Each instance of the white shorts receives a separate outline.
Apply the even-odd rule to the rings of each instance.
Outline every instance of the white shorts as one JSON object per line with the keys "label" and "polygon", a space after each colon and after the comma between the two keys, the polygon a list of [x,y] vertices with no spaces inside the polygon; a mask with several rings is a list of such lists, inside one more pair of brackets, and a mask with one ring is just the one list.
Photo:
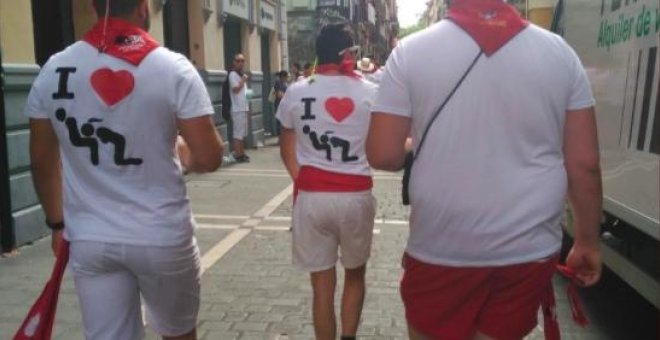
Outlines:
{"label": "white shorts", "polygon": [[84,241],[71,242],[70,255],[70,264],[81,309],[86,340],[142,339],[144,335],[140,295],[145,303],[148,325],[162,336],[181,336],[195,329],[200,301],[200,282],[201,276],[199,251],[196,242],[182,246],[172,247],[147,247]]}
{"label": "white shorts", "polygon": [[248,136],[248,112],[242,111],[244,112],[231,112],[232,122],[232,128],[233,134],[232,138],[241,140]]}
{"label": "white shorts", "polygon": [[376,206],[376,201],[370,191],[344,193],[328,192],[312,192],[300,191],[293,209],[293,263],[309,272],[316,272],[330,269],[336,265],[338,258],[338,248],[341,252],[341,263],[347,269],[355,269],[365,264],[370,256]]}

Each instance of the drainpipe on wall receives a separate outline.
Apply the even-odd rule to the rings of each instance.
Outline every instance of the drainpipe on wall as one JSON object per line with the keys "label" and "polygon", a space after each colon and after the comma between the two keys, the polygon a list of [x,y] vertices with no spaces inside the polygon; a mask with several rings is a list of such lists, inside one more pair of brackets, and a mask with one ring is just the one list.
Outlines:
{"label": "drainpipe on wall", "polygon": [[9,252],[15,248],[15,243],[14,224],[11,207],[11,196],[9,184],[8,149],[7,145],[6,124],[6,120],[4,100],[4,88],[5,84],[4,77],[4,70],[2,66],[2,52],[0,48],[0,247],[3,252]]}

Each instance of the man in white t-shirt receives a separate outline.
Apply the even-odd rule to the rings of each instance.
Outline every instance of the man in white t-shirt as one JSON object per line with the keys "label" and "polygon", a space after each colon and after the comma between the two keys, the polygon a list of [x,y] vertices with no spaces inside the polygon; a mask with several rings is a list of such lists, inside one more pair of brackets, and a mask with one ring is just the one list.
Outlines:
{"label": "man in white t-shirt", "polygon": [[345,280],[341,305],[341,339],[354,339],[358,328],[365,292],[365,279],[366,263],[370,255],[375,211],[375,200],[371,193],[372,184],[371,171],[363,151],[370,118],[370,110],[377,87],[353,72],[354,59],[353,40],[349,31],[342,25],[329,25],[322,29],[316,43],[316,48],[319,64],[314,75],[289,87],[280,104],[276,115],[282,126],[280,141],[282,159],[297,188],[293,214],[293,259],[295,264],[310,272],[314,297],[312,306],[316,339],[335,339],[337,333],[334,306],[338,249],[341,249],[341,261],[345,269]]}
{"label": "man in white t-shirt", "polygon": [[140,300],[144,300],[148,324],[166,339],[195,339],[200,289],[200,264],[199,251],[193,234],[194,224],[182,174],[182,165],[194,172],[215,171],[220,165],[223,146],[210,117],[214,112],[205,87],[197,71],[185,57],[161,47],[146,31],[149,25],[149,0],[95,0],[93,4],[99,16],[97,24],[79,41],[52,57],[43,67],[30,92],[25,111],[30,118],[32,171],[34,183],[51,230],[54,250],[70,245],[70,263],[80,304],[86,339],[138,339],[144,336]]}
{"label": "man in white t-shirt", "polygon": [[[551,280],[561,243],[562,233],[560,223],[567,191],[574,219],[575,242],[566,262],[584,286],[592,285],[599,279],[601,266],[598,242],[598,229],[601,210],[601,189],[593,96],[584,70],[577,56],[562,38],[524,21],[514,9],[500,0],[455,0],[449,10],[449,18],[401,41],[388,60],[373,111],[367,147],[370,164],[379,169],[400,170],[405,158],[404,141],[411,134],[415,158],[410,180],[411,230],[404,260],[405,271],[401,286],[411,338],[474,339],[521,339],[535,327],[539,305],[550,312]],[[459,83],[458,87],[434,122],[433,116]],[[420,150],[420,144],[427,128],[428,133]],[[460,81],[472,64],[472,70]]]}
{"label": "man in white t-shirt", "polygon": [[228,76],[229,78],[231,105],[231,111],[233,134],[233,153],[234,159],[238,162],[249,162],[249,158],[245,153],[244,139],[248,136],[248,130],[249,108],[247,96],[247,83],[249,76],[244,73],[245,58],[243,54],[239,53],[235,55],[233,62],[233,67]]}

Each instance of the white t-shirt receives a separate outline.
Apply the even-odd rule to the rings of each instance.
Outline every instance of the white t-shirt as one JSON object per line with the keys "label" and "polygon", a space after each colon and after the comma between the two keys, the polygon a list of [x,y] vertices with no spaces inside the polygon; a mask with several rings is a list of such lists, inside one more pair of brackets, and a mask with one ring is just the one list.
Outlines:
{"label": "white t-shirt", "polygon": [[299,166],[306,165],[338,173],[362,175],[370,175],[371,171],[366,158],[365,143],[370,120],[370,112],[376,93],[377,85],[362,79],[355,79],[344,76],[329,76],[316,74],[313,81],[299,81],[289,87],[280,104],[276,116],[284,128],[295,129],[297,142],[296,149]]}
{"label": "white t-shirt", "polygon": [[[430,129],[424,145],[413,167],[410,186],[411,204],[411,233],[406,250],[414,257],[427,263],[463,266],[507,265],[537,260],[555,254],[560,249],[561,235],[560,221],[567,188],[567,182],[562,150],[565,111],[587,108],[595,104],[587,77],[578,57],[562,38],[531,24],[491,57],[482,56]],[[376,103],[372,110],[411,118],[413,143],[415,150],[431,117],[459,80],[479,51],[478,46],[464,31],[450,21],[444,20],[430,28],[401,41],[387,62]]]}
{"label": "white t-shirt", "polygon": [[[51,58],[42,69],[29,94],[25,112],[31,118],[50,119],[59,141],[63,171],[64,218],[66,223],[65,236],[70,241],[84,240],[137,245],[168,246],[190,242],[194,226],[179,159],[175,151],[177,132],[176,118],[186,119],[213,114],[213,109],[204,84],[195,68],[185,57],[161,47],[153,50],[138,67],[105,54],[85,42],[77,42]],[[67,72],[68,80],[62,88],[61,75],[66,68],[75,68],[75,72]]]}
{"label": "white t-shirt", "polygon": [[231,71],[229,76],[230,86],[230,94],[232,103],[231,108],[231,112],[248,112],[249,108],[247,98],[247,83],[244,84],[241,90],[237,94],[232,90],[240,84],[241,76],[237,72]]}

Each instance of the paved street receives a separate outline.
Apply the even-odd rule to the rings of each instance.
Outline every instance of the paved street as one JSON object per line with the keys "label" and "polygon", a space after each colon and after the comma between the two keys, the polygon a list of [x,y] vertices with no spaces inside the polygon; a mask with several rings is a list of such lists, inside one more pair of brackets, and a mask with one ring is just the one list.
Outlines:
{"label": "paved street", "polygon": [[[202,301],[199,320],[199,339],[312,339],[313,335],[310,307],[311,293],[308,276],[291,266],[290,239],[291,187],[289,178],[281,165],[277,148],[268,146],[251,152],[252,162],[248,164],[231,164],[212,174],[187,176],[188,188],[198,226],[197,236],[203,255]],[[401,273],[399,262],[407,235],[407,209],[399,204],[399,175],[377,172],[375,192],[379,205],[372,258],[368,268],[368,290],[359,337],[369,339],[406,339],[405,323],[397,284]],[[565,298],[563,279],[556,278],[559,315],[564,339],[657,339],[657,311],[639,303],[627,308],[626,286],[600,287],[586,291],[587,309],[594,324],[586,329],[579,329],[570,322],[570,311]],[[50,253],[48,240],[43,240],[22,248],[17,256],[0,259],[0,339],[10,339],[49,275],[53,260]],[[71,278],[67,272],[61,295],[54,338],[65,340],[82,339],[80,316]],[[542,331],[539,327],[528,339],[543,339]],[[158,339],[152,332],[147,331],[147,339]]]}

